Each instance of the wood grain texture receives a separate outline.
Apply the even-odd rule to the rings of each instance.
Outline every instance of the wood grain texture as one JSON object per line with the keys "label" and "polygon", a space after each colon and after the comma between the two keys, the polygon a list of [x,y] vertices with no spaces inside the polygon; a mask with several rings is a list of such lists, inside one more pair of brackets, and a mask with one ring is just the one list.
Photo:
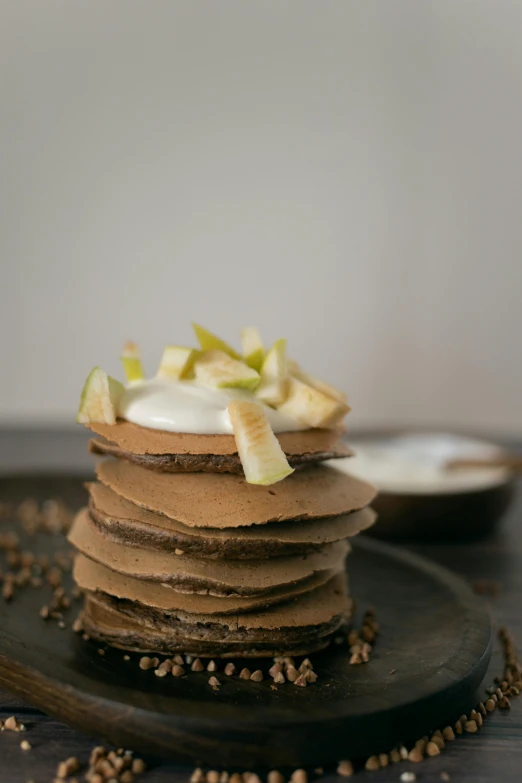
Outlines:
{"label": "wood grain texture", "polygon": [[[359,779],[397,781],[402,770],[411,769],[427,783],[439,782],[441,770],[447,772],[453,780],[478,783],[490,783],[497,780],[518,781],[522,758],[522,716],[521,701],[514,700],[511,713],[494,713],[479,734],[462,738],[446,747],[441,756],[418,765],[404,764],[374,773],[361,773]],[[500,595],[491,602],[496,622],[506,624],[513,633],[519,646],[522,642],[522,620],[520,610],[522,594],[522,506],[519,499],[499,533],[491,540],[470,544],[427,545],[415,548],[471,579],[497,579],[501,587]],[[0,734],[0,783],[12,783],[33,779],[37,782],[51,779],[59,760],[76,753],[85,762],[91,743],[85,736],[39,713],[26,705],[23,710],[17,699],[0,690],[0,717],[16,712],[30,728],[26,736],[34,748],[26,755],[19,748],[20,734]],[[166,762],[156,763],[151,759],[151,768],[141,779],[147,782],[173,781],[177,783],[188,779],[190,769]],[[24,435],[24,446],[16,452],[17,468],[26,463],[35,466],[35,451],[30,433]],[[46,443],[61,442],[60,437],[39,432],[36,437],[39,458],[49,453]],[[499,653],[495,652],[486,682],[502,669]],[[2,449],[5,439],[0,440],[0,464],[10,464],[8,456]],[[70,454],[74,452],[72,435],[65,437]],[[59,456],[55,453],[51,458],[55,465],[59,463]],[[79,451],[83,440],[80,436],[77,440]],[[326,771],[326,780],[335,778]],[[28,458],[24,462],[24,450]]]}
{"label": "wood grain texture", "polygon": [[[138,750],[197,763],[250,766],[266,764],[266,747],[270,747],[270,764],[301,766],[333,762],[344,753],[352,757],[370,755],[423,734],[444,721],[455,720],[470,704],[487,666],[490,644],[490,620],[467,585],[443,569],[417,556],[361,537],[355,540],[350,567],[351,586],[361,606],[376,606],[381,630],[370,666],[349,666],[349,648],[337,645],[313,657],[319,681],[304,690],[288,683],[274,691],[268,682],[256,683],[222,676],[219,693],[209,688],[207,673],[160,679],[138,668],[139,655],[125,663],[122,652],[108,648],[102,657],[99,643],[84,641],[69,628],[61,629],[53,622],[43,622],[37,615],[44,599],[41,590],[26,588],[9,604],[0,604],[0,682],[38,707],[100,738]],[[0,480],[0,501],[14,501],[29,495],[39,500],[59,494],[73,504],[82,502],[84,489],[76,480],[41,478]],[[38,553],[64,547],[62,535],[38,536]],[[19,529],[23,549],[34,543]],[[250,669],[267,668],[266,661],[249,662]]]}

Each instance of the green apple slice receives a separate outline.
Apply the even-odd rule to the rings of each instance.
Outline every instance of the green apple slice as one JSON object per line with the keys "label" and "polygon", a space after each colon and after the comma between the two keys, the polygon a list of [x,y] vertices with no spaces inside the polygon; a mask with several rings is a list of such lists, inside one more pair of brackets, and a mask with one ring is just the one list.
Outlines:
{"label": "green apple slice", "polygon": [[293,472],[293,468],[289,464],[278,440],[272,430],[262,405],[258,403],[235,400],[227,407],[234,434],[239,456],[244,470],[246,481],[251,484],[264,485],[270,485],[282,480]]}
{"label": "green apple slice", "polygon": [[289,370],[291,375],[328,396],[341,402],[346,403],[347,401],[347,396],[344,392],[329,384],[305,372],[295,360],[289,360]]}
{"label": "green apple slice", "polygon": [[259,331],[256,327],[247,327],[241,331],[241,342],[243,358],[247,365],[259,372],[260,372],[265,355],[265,349]]}
{"label": "green apple slice", "polygon": [[129,341],[125,344],[121,357],[127,380],[130,383],[136,381],[143,380],[144,376],[139,349],[137,345],[133,342]]}
{"label": "green apple slice", "polygon": [[77,418],[77,423],[98,423],[115,424],[117,415],[119,402],[124,391],[124,385],[110,376],[99,367],[95,367],[86,379],[81,395],[80,403]]}
{"label": "green apple slice", "polygon": [[168,345],[164,350],[158,371],[158,377],[163,378],[169,378],[175,380],[187,379],[193,375],[193,370],[194,362],[200,354],[197,350],[190,348],[172,345]]}
{"label": "green apple slice", "polygon": [[194,365],[195,376],[198,381],[214,388],[239,388],[253,390],[259,385],[259,374],[243,362],[234,359],[224,352],[219,350],[212,350],[204,353],[197,359]]}
{"label": "green apple slice", "polygon": [[335,428],[351,409],[345,403],[328,396],[317,389],[295,378],[290,378],[288,396],[283,404],[278,407],[279,411],[288,415],[310,427],[317,428]]}
{"label": "green apple slice", "polygon": [[285,401],[288,391],[289,374],[288,371],[288,363],[285,339],[279,339],[274,344],[265,357],[260,373],[261,379],[256,394],[262,401],[271,406],[276,407]]}
{"label": "green apple slice", "polygon": [[218,350],[223,352],[236,360],[240,360],[241,356],[228,344],[212,333],[194,322],[192,325],[202,351],[209,351]]}

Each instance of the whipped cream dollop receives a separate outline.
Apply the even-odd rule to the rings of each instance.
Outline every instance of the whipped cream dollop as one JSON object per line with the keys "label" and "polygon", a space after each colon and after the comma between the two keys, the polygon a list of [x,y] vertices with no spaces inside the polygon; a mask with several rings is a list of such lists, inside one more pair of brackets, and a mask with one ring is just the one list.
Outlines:
{"label": "whipped cream dollop", "polygon": [[446,466],[449,461],[456,459],[490,459],[502,455],[503,450],[493,444],[472,438],[446,433],[417,433],[408,435],[373,440],[350,441],[350,446],[356,454],[353,458],[332,461],[332,467],[369,482],[382,492],[404,494],[422,494],[463,492],[484,489],[502,484],[511,478],[510,470],[502,467],[477,467],[448,470]]}
{"label": "whipped cream dollop", "polygon": [[232,388],[214,389],[192,380],[180,381],[158,378],[133,382],[126,388],[118,407],[119,416],[140,426],[167,431],[200,434],[234,434],[227,410],[228,405],[234,400],[244,400],[262,404],[272,428],[275,433],[304,430],[308,427],[285,414],[265,405],[250,391]]}

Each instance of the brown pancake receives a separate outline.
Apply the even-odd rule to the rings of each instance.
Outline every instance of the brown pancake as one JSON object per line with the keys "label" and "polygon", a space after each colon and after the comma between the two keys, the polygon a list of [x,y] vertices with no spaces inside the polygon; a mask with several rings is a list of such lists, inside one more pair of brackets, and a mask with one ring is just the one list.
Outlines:
{"label": "brown pancake", "polygon": [[[109,455],[124,459],[148,469],[160,472],[173,473],[207,472],[216,473],[228,473],[243,474],[243,468],[238,455],[161,454],[156,455],[148,454],[137,454],[127,451],[112,443],[98,439],[91,439],[89,446],[90,452],[97,455]],[[311,463],[352,456],[352,452],[339,442],[336,447],[330,451],[320,451],[299,455],[288,455],[288,463],[296,469]]]}
{"label": "brown pancake", "polygon": [[345,515],[306,522],[283,522],[239,528],[224,529],[187,527],[178,521],[135,505],[121,497],[108,487],[97,482],[86,485],[90,495],[89,510],[91,518],[104,534],[116,541],[132,546],[170,551],[181,550],[186,554],[193,557],[236,559],[260,559],[268,557],[302,554],[318,549],[326,543],[331,543],[355,535],[370,526],[375,518],[375,513],[368,508]]}
{"label": "brown pancake", "polygon": [[345,593],[344,579],[341,574],[312,592],[271,609],[234,616],[212,615],[205,617],[181,613],[161,613],[150,610],[144,612],[135,603],[117,600],[102,594],[86,596],[84,624],[88,633],[118,646],[142,650],[148,649],[162,652],[193,651],[203,655],[219,655],[223,654],[244,655],[277,654],[281,651],[298,649],[307,652],[318,648],[350,618],[353,603]]}
{"label": "brown pancake", "polygon": [[323,638],[295,645],[288,644],[258,643],[249,645],[247,641],[236,644],[224,641],[202,642],[179,636],[175,639],[162,633],[143,626],[111,608],[95,602],[88,594],[85,600],[85,609],[82,615],[83,626],[89,637],[119,649],[139,653],[157,653],[167,655],[179,653],[206,658],[248,658],[271,657],[279,655],[308,655],[328,646],[335,630]]}
{"label": "brown pancake", "polygon": [[331,467],[320,465],[298,471],[275,485],[263,486],[248,484],[243,477],[231,474],[192,473],[188,474],[164,474],[153,472],[122,460],[105,460],[97,466],[97,478],[119,495],[133,503],[176,520],[189,527],[230,528],[294,520],[308,520],[343,515],[367,506],[375,497],[376,491],[368,484]]}
{"label": "brown pancake", "polygon": [[276,558],[270,561],[264,560],[199,560],[182,555],[178,556],[166,552],[132,548],[103,536],[92,522],[86,509],[82,509],[76,516],[68,536],[69,540],[81,553],[113,570],[128,576],[172,585],[180,592],[207,594],[217,596],[258,596],[270,593],[284,585],[293,585],[317,572],[333,569],[343,569],[345,557],[349,549],[347,540],[325,545],[320,551],[294,557]]}
{"label": "brown pancake", "polygon": [[[122,453],[156,457],[162,455],[173,458],[172,463],[182,456],[199,456],[206,459],[210,456],[234,457],[238,458],[237,446],[233,435],[214,435],[171,432],[146,428],[124,420],[119,419],[115,425],[93,423],[86,425],[94,432],[99,435],[113,447],[117,447]],[[339,440],[344,431],[341,427],[334,429],[309,429],[301,431],[280,433],[276,435],[284,452],[291,458],[312,458],[316,454],[331,454],[334,458],[338,456],[349,456],[353,453]]]}
{"label": "brown pancake", "polygon": [[74,579],[81,589],[93,593],[103,593],[117,599],[125,599],[136,602],[143,609],[148,606],[161,611],[173,612],[178,611],[199,615],[217,614],[221,615],[242,613],[254,610],[261,610],[315,589],[330,580],[335,574],[334,570],[319,572],[295,585],[287,585],[269,595],[251,598],[230,597],[222,598],[206,595],[180,593],[171,587],[161,583],[142,580],[118,573],[78,553],[75,558],[73,572]]}

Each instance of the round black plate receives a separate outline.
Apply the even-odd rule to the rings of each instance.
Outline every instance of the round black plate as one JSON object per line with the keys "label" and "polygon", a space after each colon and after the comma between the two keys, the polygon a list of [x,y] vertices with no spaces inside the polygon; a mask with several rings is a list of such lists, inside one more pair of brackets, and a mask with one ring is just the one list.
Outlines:
{"label": "round black plate", "polygon": [[[161,679],[138,668],[138,655],[125,662],[121,651],[108,649],[100,656],[98,644],[84,641],[70,630],[73,608],[66,630],[40,620],[37,613],[49,594],[29,587],[10,604],[0,603],[0,684],[45,711],[99,738],[141,752],[228,767],[319,765],[390,750],[394,745],[420,736],[455,719],[473,706],[475,693],[486,671],[491,649],[490,619],[465,582],[445,569],[425,559],[382,543],[361,537],[354,540],[349,565],[351,588],[361,611],[373,605],[381,629],[369,664],[350,667],[348,648],[343,644],[311,657],[320,679],[304,689],[286,683],[273,690],[271,678],[259,683],[223,676],[223,662],[217,675],[223,684],[219,691],[211,690],[206,672],[177,679],[170,676]],[[0,501],[9,497],[65,495],[71,501],[81,502],[81,485],[79,479],[22,479],[0,481]],[[63,537],[40,535],[27,541],[28,549],[64,548]],[[268,669],[267,660],[247,663],[248,667]]]}

